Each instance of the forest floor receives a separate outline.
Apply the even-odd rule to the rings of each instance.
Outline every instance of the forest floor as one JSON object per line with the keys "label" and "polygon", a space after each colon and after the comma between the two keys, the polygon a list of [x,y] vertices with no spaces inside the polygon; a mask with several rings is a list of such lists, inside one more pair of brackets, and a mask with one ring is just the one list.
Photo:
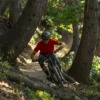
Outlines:
{"label": "forest floor", "polygon": [[[0,100],[43,100],[41,99],[32,99],[30,95],[29,96],[30,92],[30,91],[27,87],[23,87],[22,83],[17,84],[14,82],[12,82],[8,80],[5,78],[0,78]],[[31,77],[34,77],[42,80],[46,80],[47,81],[45,73],[44,73],[37,62],[32,62],[30,58],[30,54],[31,54],[33,50],[31,49],[35,46],[31,47],[33,46],[29,44],[18,58],[18,63],[17,63],[20,68],[20,69],[22,73]],[[70,94],[75,94],[78,96],[73,99],[74,100],[80,100],[78,97],[82,98],[81,99],[82,100],[100,100],[100,87],[97,87],[93,85],[87,85],[81,84],[78,86],[73,86],[73,88],[71,92],[70,90]],[[66,50],[67,49],[64,49],[65,51],[61,51],[58,55],[57,53],[58,56],[63,56]],[[59,99],[54,99],[57,100],[61,100]],[[71,99],[67,99],[65,100],[69,100]],[[62,54],[63,52],[63,55]],[[38,54],[37,55],[38,57]]]}

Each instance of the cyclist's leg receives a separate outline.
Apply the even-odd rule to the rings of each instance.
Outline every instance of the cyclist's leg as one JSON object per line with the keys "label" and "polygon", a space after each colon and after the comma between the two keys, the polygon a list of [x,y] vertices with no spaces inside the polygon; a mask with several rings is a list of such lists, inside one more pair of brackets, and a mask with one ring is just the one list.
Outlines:
{"label": "cyclist's leg", "polygon": [[44,63],[44,62],[46,59],[45,55],[42,55],[40,54],[38,61],[42,69],[45,73],[47,75],[49,75],[48,69],[47,68]]}
{"label": "cyclist's leg", "polygon": [[55,60],[57,64],[60,70],[61,70],[61,67],[60,62],[57,56],[53,53],[51,56],[54,62]]}

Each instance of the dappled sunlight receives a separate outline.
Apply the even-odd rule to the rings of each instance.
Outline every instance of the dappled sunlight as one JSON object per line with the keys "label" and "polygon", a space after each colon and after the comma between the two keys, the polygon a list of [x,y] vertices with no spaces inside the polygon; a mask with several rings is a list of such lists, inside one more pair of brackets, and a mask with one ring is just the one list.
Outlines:
{"label": "dappled sunlight", "polygon": [[1,81],[0,83],[0,87],[1,86],[9,87],[8,83],[7,83],[3,81]]}
{"label": "dappled sunlight", "polygon": [[[13,86],[15,85],[11,85],[13,84],[8,81],[0,81],[0,100],[25,100],[25,97],[20,93],[22,92]],[[10,84],[9,85],[9,83],[10,83]]]}
{"label": "dappled sunlight", "polygon": [[60,57],[64,57],[66,53],[70,50],[70,47],[69,49],[66,45],[62,50],[57,53],[57,56]]}
{"label": "dappled sunlight", "polygon": [[31,64],[32,63],[31,59],[28,59],[26,60],[27,64]]}

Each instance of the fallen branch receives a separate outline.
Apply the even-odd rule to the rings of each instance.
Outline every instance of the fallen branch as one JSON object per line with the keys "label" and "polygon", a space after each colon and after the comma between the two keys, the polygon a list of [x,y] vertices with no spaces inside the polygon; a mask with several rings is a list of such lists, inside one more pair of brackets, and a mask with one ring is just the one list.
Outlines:
{"label": "fallen branch", "polygon": [[63,72],[63,75],[65,79],[69,81],[75,83],[73,84],[79,85],[79,82],[78,82],[73,78],[67,74],[68,73]]}

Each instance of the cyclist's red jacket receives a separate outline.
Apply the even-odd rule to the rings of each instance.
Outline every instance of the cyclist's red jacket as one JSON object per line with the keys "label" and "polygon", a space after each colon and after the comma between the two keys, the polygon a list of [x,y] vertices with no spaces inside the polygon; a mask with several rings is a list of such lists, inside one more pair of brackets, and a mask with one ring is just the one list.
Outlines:
{"label": "cyclist's red jacket", "polygon": [[47,44],[44,44],[42,40],[40,41],[34,49],[35,53],[36,52],[40,51],[40,54],[49,54],[53,52],[54,52],[54,45],[57,44],[58,44],[58,40],[55,40],[50,38]]}

